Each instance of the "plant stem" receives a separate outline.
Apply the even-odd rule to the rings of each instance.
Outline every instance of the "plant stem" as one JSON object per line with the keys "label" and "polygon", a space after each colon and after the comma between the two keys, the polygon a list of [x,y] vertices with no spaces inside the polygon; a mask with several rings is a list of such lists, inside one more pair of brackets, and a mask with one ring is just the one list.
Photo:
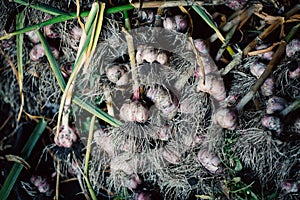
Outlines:
{"label": "plant stem", "polygon": [[69,126],[69,119],[70,109],[72,101],[73,93],[75,85],[75,81],[78,73],[86,61],[90,59],[89,51],[90,53],[93,42],[94,34],[96,31],[96,26],[98,19],[99,10],[105,7],[100,7],[99,3],[93,3],[91,10],[84,28],[85,28],[83,35],[80,42],[78,52],[73,71],[69,79],[62,96],[58,114],[56,137],[60,134],[60,128],[61,126],[65,128]]}
{"label": "plant stem", "polygon": [[221,71],[221,76],[225,76],[228,73],[236,66],[241,62],[242,58],[242,52],[240,49],[239,52],[234,55],[233,60],[224,68],[225,69]]}
{"label": "plant stem", "polygon": [[300,108],[300,99],[298,99],[295,101],[287,107],[282,111],[280,113],[281,116],[283,117],[287,116],[290,112],[294,111],[299,108]]}
{"label": "plant stem", "polygon": [[43,3],[39,3],[37,2],[34,4],[33,4],[29,2],[27,1],[29,0],[11,0],[14,2],[22,5],[27,6],[29,7],[43,12],[46,13],[57,16],[60,15],[67,15],[69,14],[65,12],[55,8]]}
{"label": "plant stem", "polygon": [[[60,15],[51,19],[45,21],[41,23],[25,27],[26,28],[19,29],[14,32],[10,33],[7,34],[1,37],[0,36],[0,40],[7,39],[8,39],[13,36],[24,33],[39,29],[45,26],[51,25],[53,24],[62,22],[70,20],[75,19],[77,18],[77,14],[76,12],[72,12],[67,15]],[[105,14],[109,14],[116,13],[121,11],[134,9],[134,6],[133,6],[129,4],[128,5],[124,5],[115,7],[109,8],[105,11]],[[80,17],[86,17],[89,15],[89,11],[85,11],[81,13],[80,12]]]}
{"label": "plant stem", "polygon": [[[277,64],[280,60],[282,55],[284,54],[286,45],[292,38],[297,32],[300,27],[300,23],[297,24],[297,25],[292,28],[292,29],[285,38],[281,41],[277,50],[273,56],[272,60],[270,61],[262,75],[260,77],[252,87],[250,91],[244,96],[238,104],[236,108],[239,113],[243,108],[253,97],[257,91],[264,82],[267,77],[272,73],[273,69]],[[284,116],[286,115],[293,110],[298,107],[298,103],[295,103],[293,108],[289,106],[289,107],[282,111],[282,113]]]}
{"label": "plant stem", "polygon": [[198,52],[198,51],[195,46],[194,43],[193,38],[191,37],[189,37],[189,41],[190,41],[193,52],[196,56],[196,58],[197,62],[200,67],[201,75],[202,76],[201,80],[202,84],[205,84],[205,68],[201,57]]}
{"label": "plant stem", "polygon": [[85,166],[84,174],[86,178],[85,178],[88,189],[93,200],[97,200],[97,198],[89,180],[89,163],[91,151],[92,140],[94,135],[94,134],[95,116],[96,115],[94,115],[91,120],[90,125],[88,140],[86,149]]}
{"label": "plant stem", "polygon": [[[116,127],[117,127],[123,124],[118,120],[109,115],[94,105],[88,102],[86,102],[81,99],[77,96],[75,95],[73,98],[73,102],[77,104],[79,106],[92,114],[97,116],[100,119]],[[53,72],[60,87],[63,92],[65,91],[66,84],[62,75],[58,64],[54,57],[44,36],[38,31],[37,33],[45,51],[48,61]]]}
{"label": "plant stem", "polygon": [[[128,12],[127,10],[124,10],[123,13],[125,24],[126,31],[127,30],[131,30],[131,24]],[[122,0],[122,3],[127,2],[124,0]]]}
{"label": "plant stem", "polygon": [[273,69],[277,64],[280,61],[281,57],[285,51],[286,42],[284,41],[285,40],[281,41],[279,46],[272,59],[267,66],[264,72],[252,87],[250,91],[244,96],[238,104],[236,108],[239,113],[244,107],[253,97],[260,87],[269,76],[272,73]]}
{"label": "plant stem", "polygon": [[[208,25],[214,30],[218,37],[220,41],[224,44],[225,42],[225,40],[223,36],[216,25],[215,24],[208,15],[206,11],[201,7],[197,5],[193,5],[192,7],[196,12],[207,24]],[[234,55],[234,53],[233,49],[229,46],[226,47],[226,48],[229,54],[232,56]]]}
{"label": "plant stem", "polygon": [[[189,3],[191,2],[189,1],[177,0],[179,1],[155,1],[143,2],[142,7],[143,8],[155,8],[162,7],[160,8],[169,7],[186,6],[192,6],[193,4],[202,5],[204,4],[204,1],[193,1],[193,3]],[[136,8],[140,8],[140,3],[138,2],[137,2],[130,4],[132,5]]]}
{"label": "plant stem", "polygon": [[[47,122],[42,119],[41,119],[37,125],[28,139],[26,143],[21,152],[21,155],[24,160],[28,159],[36,143],[45,129],[47,125]],[[23,167],[20,163],[15,163],[9,173],[0,191],[0,199],[2,200],[6,200],[8,197]]]}
{"label": "plant stem", "polygon": [[55,191],[55,195],[54,199],[57,200],[59,200],[59,191],[60,175],[60,159],[57,159],[57,163],[56,174],[56,182]]}
{"label": "plant stem", "polygon": [[[23,43],[24,35],[22,34],[18,35],[17,35],[16,39],[17,55],[17,59],[18,77],[19,88],[21,103],[20,108],[18,116],[17,121],[20,121],[23,110],[24,104],[23,85],[23,47]],[[23,28],[24,26],[24,11],[23,11],[17,15],[16,18],[17,23],[16,24],[16,28],[19,29]]]}
{"label": "plant stem", "polygon": [[47,58],[49,62],[51,68],[57,80],[58,84],[59,85],[61,90],[64,91],[66,84],[63,77],[58,64],[48,44],[46,39],[43,34],[39,31],[37,31],[37,36],[38,34],[39,40],[40,40],[45,52]]}
{"label": "plant stem", "polygon": [[248,55],[249,52],[256,46],[258,42],[263,40],[271,33],[281,24],[283,23],[283,18],[280,18],[278,19],[272,24],[267,28],[245,47],[243,51],[243,55]]}
{"label": "plant stem", "polygon": [[215,59],[217,61],[219,61],[225,50],[227,48],[230,41],[232,37],[236,30],[237,26],[238,25],[234,25],[230,30],[225,37],[225,41],[224,42],[220,48]]}
{"label": "plant stem", "polygon": [[233,193],[237,193],[249,188],[255,183],[253,181],[252,183],[244,187],[237,190],[231,191],[229,192]]}
{"label": "plant stem", "polygon": [[125,34],[126,39],[128,48],[128,52],[130,59],[130,64],[131,68],[130,68],[132,73],[133,87],[133,91],[135,95],[133,96],[138,99],[139,99],[139,87],[138,76],[136,62],[135,51],[133,39],[132,35],[130,35],[123,27],[122,30]]}

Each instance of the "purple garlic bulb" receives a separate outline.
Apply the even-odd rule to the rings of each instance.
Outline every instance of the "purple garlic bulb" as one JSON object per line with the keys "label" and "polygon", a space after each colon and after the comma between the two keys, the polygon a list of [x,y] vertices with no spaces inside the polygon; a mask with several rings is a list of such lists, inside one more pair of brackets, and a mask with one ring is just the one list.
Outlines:
{"label": "purple garlic bulb", "polygon": [[257,79],[262,75],[265,70],[266,66],[264,63],[258,62],[254,62],[256,63],[252,63],[254,64],[250,66],[250,70],[251,74],[255,76]]}
{"label": "purple garlic bulb", "polygon": [[273,78],[267,78],[261,87],[261,91],[262,95],[266,96],[270,96],[273,95],[274,90],[275,86],[275,82],[274,82]]}
{"label": "purple garlic bulb", "polygon": [[287,101],[284,99],[280,97],[275,96],[271,97],[267,102],[266,111],[267,114],[274,114],[275,112],[279,112],[283,110],[287,105]]}
{"label": "purple garlic bulb", "polygon": [[198,160],[209,172],[213,174],[217,174],[221,172],[222,170],[221,165],[221,161],[218,156],[215,155],[208,151],[209,150],[203,149],[198,152],[198,157],[197,155]]}
{"label": "purple garlic bulb", "polygon": [[294,39],[292,40],[287,44],[286,49],[286,53],[287,57],[291,57],[299,51],[300,51],[300,40],[298,39]]}
{"label": "purple garlic bulb", "polygon": [[237,117],[235,112],[228,108],[220,108],[214,113],[213,118],[214,122],[219,125],[223,128],[231,130],[234,130],[236,128],[237,124]]}
{"label": "purple garlic bulb", "polygon": [[282,132],[283,127],[281,121],[278,117],[272,116],[264,116],[263,120],[262,121],[262,125],[268,129],[272,131],[274,131],[279,134]]}
{"label": "purple garlic bulb", "polygon": [[227,0],[225,4],[226,6],[233,10],[239,10],[241,9],[247,4],[248,0]]}

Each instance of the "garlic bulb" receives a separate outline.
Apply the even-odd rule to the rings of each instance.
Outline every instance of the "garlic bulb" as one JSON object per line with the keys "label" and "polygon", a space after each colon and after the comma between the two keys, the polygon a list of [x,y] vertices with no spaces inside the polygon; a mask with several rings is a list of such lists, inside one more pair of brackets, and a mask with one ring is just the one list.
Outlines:
{"label": "garlic bulb", "polygon": [[228,108],[220,108],[214,113],[213,118],[214,122],[217,124],[218,124],[223,128],[229,129],[230,130],[234,130],[236,128],[237,124],[237,117],[234,111],[233,111]]}
{"label": "garlic bulb", "polygon": [[221,162],[218,156],[215,155],[208,151],[209,150],[204,149],[199,151],[197,157],[199,162],[211,173],[216,174],[221,172],[222,170],[221,166]]}
{"label": "garlic bulb", "polygon": [[209,93],[212,96],[217,100],[220,101],[224,100],[226,97],[226,93],[224,84],[223,80],[219,74],[215,73],[210,73],[205,76],[205,81],[204,85],[201,78],[199,81],[196,90],[198,92],[200,91]]}
{"label": "garlic bulb", "polygon": [[141,102],[135,101],[134,102],[124,103],[121,108],[120,111],[120,118],[126,122],[135,122],[144,123],[148,120],[149,116],[149,110],[144,106],[143,106]]}

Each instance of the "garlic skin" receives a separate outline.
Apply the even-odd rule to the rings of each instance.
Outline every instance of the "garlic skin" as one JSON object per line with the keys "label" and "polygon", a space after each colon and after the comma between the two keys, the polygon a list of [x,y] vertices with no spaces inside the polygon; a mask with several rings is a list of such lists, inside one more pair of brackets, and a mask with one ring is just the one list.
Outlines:
{"label": "garlic skin", "polygon": [[288,74],[289,78],[296,79],[300,78],[300,66],[297,67],[297,68],[292,71],[293,70],[289,70]]}
{"label": "garlic skin", "polygon": [[299,183],[296,182],[298,181],[283,181],[281,184],[281,188],[286,194],[290,193],[294,193],[298,192],[300,187]]}
{"label": "garlic skin", "polygon": [[222,170],[221,165],[221,161],[218,156],[215,155],[208,151],[209,150],[203,149],[198,152],[197,157],[198,161],[211,173],[213,174],[217,174],[221,172]]}
{"label": "garlic skin", "polygon": [[31,50],[29,54],[30,58],[32,61],[36,61],[38,60],[45,55],[45,52],[43,46],[40,44],[38,44],[34,46]]}
{"label": "garlic skin", "polygon": [[46,178],[40,177],[42,176],[37,176],[33,175],[30,179],[30,182],[37,187],[38,191],[41,193],[45,193],[49,192],[50,188],[50,186],[47,182]]}
{"label": "garlic skin", "polygon": [[137,200],[151,200],[151,195],[147,193],[143,192],[139,193],[138,192],[136,199]]}
{"label": "garlic skin", "polygon": [[134,159],[130,154],[126,153],[120,155],[118,155],[112,158],[111,162],[110,163],[110,167],[111,173],[117,173],[118,171],[122,171],[126,174],[129,175],[134,174],[135,170],[134,169],[134,164],[135,160]]}
{"label": "garlic skin", "polygon": [[[42,44],[38,44],[34,46],[31,50],[29,54],[30,59],[33,61],[37,61],[44,56],[45,56],[45,52],[43,47]],[[59,57],[59,52],[56,48],[52,47],[50,47],[51,50],[55,58],[58,59]]]}
{"label": "garlic skin", "polygon": [[166,126],[161,126],[157,128],[155,134],[157,137],[159,139],[163,141],[167,141],[170,137],[171,138],[172,127],[168,125],[164,125]]}
{"label": "garlic skin", "polygon": [[72,49],[77,50],[78,50],[79,44],[81,37],[82,33],[82,29],[80,27],[76,26],[74,26],[71,31],[70,46],[71,44]]}
{"label": "garlic skin", "polygon": [[274,94],[273,93],[275,88],[275,83],[273,79],[274,78],[267,78],[261,87],[261,91],[262,95],[266,96],[270,96]]}
{"label": "garlic skin", "polygon": [[287,44],[286,49],[286,53],[287,57],[291,57],[297,53],[299,50],[300,52],[300,40],[298,39],[294,39],[292,40]]}
{"label": "garlic skin", "polygon": [[264,118],[262,120],[262,125],[268,129],[274,131],[278,134],[282,132],[283,127],[281,121],[278,117],[272,116],[264,116]]}
{"label": "garlic skin", "polygon": [[157,56],[156,61],[163,65],[166,65],[168,61],[168,57],[166,53],[162,51],[158,53]]}
{"label": "garlic skin", "polygon": [[172,30],[176,30],[176,26],[175,19],[172,17],[166,17],[163,22],[163,26],[165,29]]}
{"label": "garlic skin", "polygon": [[[217,73],[218,69],[218,68],[215,63],[209,55],[207,56],[201,56],[201,60],[204,67],[204,74],[206,75],[212,73]],[[199,66],[198,65],[195,71],[195,76],[198,77],[202,78],[202,76],[201,67]]]}
{"label": "garlic skin", "polygon": [[55,144],[60,147],[69,148],[73,145],[73,143],[77,141],[78,137],[78,133],[76,133],[76,130],[68,126],[69,127],[61,127],[58,135],[55,135],[54,140]]}
{"label": "garlic skin", "polygon": [[26,32],[25,35],[27,35],[29,39],[32,43],[36,44],[40,42],[39,38],[36,32],[37,31],[29,31],[31,32]]}
{"label": "garlic skin", "polygon": [[[59,37],[59,33],[53,31],[53,25],[50,25],[43,27],[43,30],[46,36],[50,38],[54,39]],[[48,20],[52,18],[50,15],[47,15],[45,18],[45,20]]]}
{"label": "garlic skin", "polygon": [[132,176],[131,174],[129,178],[128,176],[128,179],[124,181],[124,186],[132,190],[132,189],[136,189],[142,182],[138,175],[136,174],[132,174]]}
{"label": "garlic skin", "polygon": [[196,49],[197,49],[199,53],[205,55],[209,55],[209,49],[206,43],[203,39],[195,39],[194,41],[194,45]]}
{"label": "garlic skin", "polygon": [[143,63],[144,60],[150,63],[157,62],[163,65],[167,64],[168,60],[168,56],[167,55],[164,51],[160,50],[157,49],[151,46],[142,45],[138,45],[137,47],[136,60],[138,65]]}
{"label": "garlic skin", "polygon": [[143,60],[148,61],[146,62],[153,63],[155,60],[156,62],[157,54],[157,49],[156,49],[153,47],[149,46],[145,46],[139,45],[137,48],[136,60],[138,64],[144,63],[143,62]]}
{"label": "garlic skin", "polygon": [[188,23],[185,17],[181,15],[175,15],[174,18],[176,25],[176,31],[181,32],[182,32],[186,31],[188,27]]}
{"label": "garlic skin", "polygon": [[170,163],[175,164],[179,164],[181,159],[181,155],[180,152],[173,147],[165,146],[163,149],[162,154],[163,158],[169,162]]}
{"label": "garlic skin", "polygon": [[135,101],[133,102],[131,102],[123,104],[120,110],[120,117],[123,121],[128,122],[133,122],[144,123],[148,120],[149,116],[149,110],[145,107],[143,106],[141,102]]}
{"label": "garlic skin", "polygon": [[215,73],[210,73],[205,76],[205,81],[204,85],[202,79],[200,79],[196,88],[196,92],[200,92],[200,91],[209,93],[212,96],[218,101],[221,101],[225,99],[226,97],[226,92],[223,80],[221,76],[219,74]]}
{"label": "garlic skin", "polygon": [[76,26],[74,26],[71,31],[72,38],[76,40],[77,41],[79,41],[81,37],[82,33],[82,29],[80,27]]}
{"label": "garlic skin", "polygon": [[[205,41],[201,39],[197,39],[195,40],[194,41],[194,45],[198,52],[202,63],[204,67],[204,71],[205,75],[208,74],[213,73],[217,73],[218,69],[218,68],[214,61],[210,55],[209,53],[209,49]],[[201,67],[199,66],[197,66],[195,72],[195,76],[198,77],[202,77]],[[193,48],[189,47],[187,48],[191,49]],[[189,45],[191,45],[190,43]]]}
{"label": "garlic skin", "polygon": [[286,100],[280,97],[274,96],[270,98],[267,102],[266,109],[266,113],[269,114],[274,114],[274,113],[282,111],[288,104]]}
{"label": "garlic skin", "polygon": [[58,59],[59,57],[59,51],[54,47],[50,47],[52,53],[55,58]]}
{"label": "garlic skin", "polygon": [[153,23],[155,18],[155,15],[153,10],[151,9],[142,9],[144,10],[139,10],[138,15],[138,17],[141,22],[148,23]]}
{"label": "garlic skin", "polygon": [[223,128],[231,130],[234,130],[237,126],[237,117],[234,111],[233,111],[228,108],[220,108],[214,113],[213,118],[214,123],[215,123],[219,125]]}
{"label": "garlic skin", "polygon": [[173,118],[176,114],[178,109],[178,100],[174,94],[166,88],[163,88],[165,87],[159,85],[155,85],[155,86],[148,87],[145,93],[147,97],[153,101],[158,110],[160,110],[163,116],[169,119]]}
{"label": "garlic skin", "polygon": [[163,22],[163,27],[166,29],[175,31],[182,32],[186,31],[188,27],[188,23],[187,18],[181,15],[176,15],[172,17],[166,17]]}
{"label": "garlic skin", "polygon": [[236,11],[241,9],[244,8],[248,1],[249,0],[227,0],[225,4],[225,5],[231,9]]}
{"label": "garlic skin", "polygon": [[250,70],[251,74],[255,76],[257,79],[262,75],[266,68],[266,65],[263,63],[259,62],[255,62],[254,64],[250,66]]}
{"label": "garlic skin", "polygon": [[108,68],[106,72],[107,77],[110,81],[114,83],[118,86],[122,86],[128,84],[129,80],[128,73],[128,69],[126,65],[113,65]]}

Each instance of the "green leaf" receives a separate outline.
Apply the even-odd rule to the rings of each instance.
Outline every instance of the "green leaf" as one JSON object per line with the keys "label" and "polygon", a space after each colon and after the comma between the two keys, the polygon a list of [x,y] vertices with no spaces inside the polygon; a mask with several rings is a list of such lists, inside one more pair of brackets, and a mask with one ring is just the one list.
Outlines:
{"label": "green leaf", "polygon": [[196,5],[192,6],[192,7],[203,20],[215,31],[218,37],[224,44],[225,40],[221,33],[218,29],[214,22],[213,22],[209,16],[209,14],[201,7],[197,5]]}
{"label": "green leaf", "polygon": [[[29,157],[37,141],[40,137],[41,135],[44,131],[47,125],[47,122],[43,119],[41,119],[33,131],[22,150],[21,153],[22,158],[25,160]],[[1,189],[0,194],[0,200],[6,200],[8,197],[20,173],[23,167],[20,163],[15,163],[12,168],[5,181]]]}
{"label": "green leaf", "polygon": [[241,171],[243,168],[241,161],[237,158],[234,159],[235,163],[235,167],[234,170],[237,171]]}
{"label": "green leaf", "polygon": [[22,5],[24,5],[40,11],[53,15],[67,15],[69,14],[65,12],[58,9],[52,7],[48,5],[43,3],[39,3],[35,2],[34,4],[28,2],[30,1],[27,0],[13,0],[13,1]]}
{"label": "green leaf", "polygon": [[[103,111],[94,105],[90,103],[86,102],[82,100],[77,96],[75,95],[73,98],[73,102],[77,104],[79,106],[97,117],[102,120],[112,125],[117,127],[123,124],[118,120]],[[51,68],[62,91],[64,91],[66,87],[66,84],[64,79],[62,75],[58,64],[46,40],[46,39],[40,31],[37,31],[40,40],[43,47],[45,51],[45,53]],[[84,44],[83,48],[87,47],[88,46],[88,42]],[[83,57],[83,52],[82,52],[79,57]],[[90,36],[93,33],[89,32]],[[89,35],[88,38],[90,38]]]}
{"label": "green leaf", "polygon": [[[77,14],[76,12],[72,12],[67,15],[60,15],[58,16],[35,25],[28,26],[24,28],[16,30],[15,32],[9,33],[0,38],[0,40],[7,39],[11,37],[19,34],[28,32],[32,31],[37,30],[45,26],[46,26],[58,23],[63,22],[77,18]],[[134,9],[134,6],[133,6],[129,4],[128,5],[116,6],[117,7],[108,8],[105,12],[106,15],[115,13],[120,12],[125,10],[129,10]],[[89,11],[85,11],[81,13],[80,12],[80,17],[86,17],[89,15]]]}
{"label": "green leaf", "polygon": [[[20,109],[17,120],[19,121],[21,117],[23,110],[24,103],[23,86],[23,72],[24,74],[23,65],[23,43],[24,35],[22,34],[16,36],[16,43],[17,53],[16,51],[17,57],[17,61],[18,75],[17,79],[18,79],[19,88],[21,101]],[[16,17],[16,28],[19,29],[24,27],[24,21],[25,17],[24,16],[24,11],[21,11]]]}
{"label": "green leaf", "polygon": [[241,178],[239,177],[234,177],[232,180],[235,184],[241,181]]}
{"label": "green leaf", "polygon": [[66,86],[66,84],[62,75],[58,64],[51,50],[50,46],[49,46],[47,41],[43,34],[39,31],[37,31],[38,36],[44,49],[46,56],[49,62],[51,68],[54,73],[55,76],[62,91],[64,91],[64,89]]}

